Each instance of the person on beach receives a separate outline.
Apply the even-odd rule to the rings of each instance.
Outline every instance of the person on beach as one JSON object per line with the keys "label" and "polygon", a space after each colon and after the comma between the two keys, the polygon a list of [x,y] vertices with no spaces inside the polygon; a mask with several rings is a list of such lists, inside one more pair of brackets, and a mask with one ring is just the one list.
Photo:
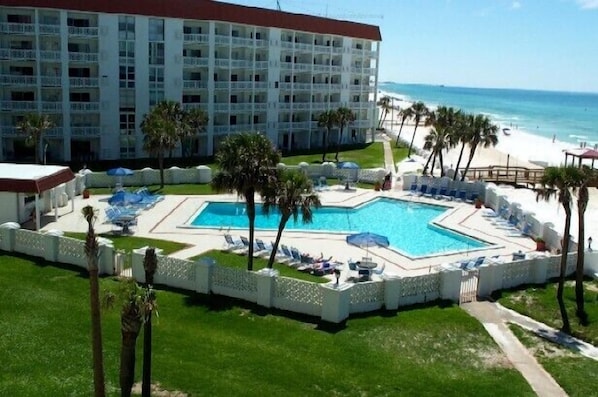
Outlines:
{"label": "person on beach", "polygon": [[556,134],[554,134],[553,137],[552,142],[555,143],[556,138]]}

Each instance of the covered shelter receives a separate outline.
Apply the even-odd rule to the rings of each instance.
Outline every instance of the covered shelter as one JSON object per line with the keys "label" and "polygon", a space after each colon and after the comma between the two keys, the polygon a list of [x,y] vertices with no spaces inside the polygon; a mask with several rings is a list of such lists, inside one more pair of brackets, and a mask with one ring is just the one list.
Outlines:
{"label": "covered shelter", "polygon": [[[54,216],[56,221],[58,217],[58,195],[57,188],[66,183],[74,180],[75,176],[69,167],[61,166],[25,164],[0,163],[0,223],[11,222],[23,223],[34,217],[36,231],[40,229],[40,216],[42,210],[48,211],[54,208]],[[72,211],[74,212],[74,200],[72,200]],[[65,186],[64,194],[68,197]],[[73,190],[69,197],[74,197]],[[74,181],[71,186],[74,190]]]}
{"label": "covered shelter", "polygon": [[570,156],[572,157],[572,161],[571,165],[575,165],[575,160],[578,159],[578,166],[581,167],[582,161],[586,159],[591,159],[591,168],[594,168],[594,161],[598,159],[598,150],[590,148],[584,148],[580,148],[570,149],[565,150],[565,166],[567,166],[568,157]]}

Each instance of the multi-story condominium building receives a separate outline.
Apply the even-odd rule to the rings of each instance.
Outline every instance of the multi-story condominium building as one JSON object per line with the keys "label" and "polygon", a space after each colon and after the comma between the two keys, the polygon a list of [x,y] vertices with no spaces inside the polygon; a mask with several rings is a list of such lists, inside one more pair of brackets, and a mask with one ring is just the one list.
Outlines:
{"label": "multi-story condominium building", "polygon": [[[51,115],[56,127],[46,132],[44,143],[49,161],[91,160],[148,157],[143,150],[143,134],[139,127],[144,115],[158,102],[165,99],[179,101],[186,108],[199,107],[207,113],[210,122],[188,147],[177,149],[178,155],[212,155],[223,137],[239,131],[261,131],[283,150],[322,146],[323,132],[317,125],[317,118],[324,111],[342,106],[351,108],[357,120],[344,130],[343,142],[364,141],[367,131],[375,128],[379,49],[381,38],[379,28],[375,26],[205,0],[146,0],[140,1],[106,0],[0,0],[0,161],[11,161],[26,152],[24,140],[15,127],[25,113],[43,113]],[[330,133],[333,144],[338,132]]]}

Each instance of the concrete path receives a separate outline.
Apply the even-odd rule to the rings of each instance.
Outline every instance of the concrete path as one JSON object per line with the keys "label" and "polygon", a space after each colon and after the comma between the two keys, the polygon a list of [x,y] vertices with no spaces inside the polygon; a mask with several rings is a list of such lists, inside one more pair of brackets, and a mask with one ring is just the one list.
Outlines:
{"label": "concrete path", "polygon": [[497,304],[489,302],[474,302],[462,305],[463,309],[480,321],[490,335],[504,352],[509,360],[520,373],[521,373],[537,395],[541,397],[547,396],[568,396],[565,392],[551,376],[537,361],[520,342],[507,326],[508,318],[505,311],[501,310]]}

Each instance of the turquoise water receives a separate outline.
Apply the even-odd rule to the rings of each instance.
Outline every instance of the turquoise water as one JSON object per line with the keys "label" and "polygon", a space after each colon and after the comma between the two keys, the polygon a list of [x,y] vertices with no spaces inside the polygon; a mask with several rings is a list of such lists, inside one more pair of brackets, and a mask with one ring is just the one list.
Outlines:
{"label": "turquoise water", "polygon": [[455,107],[470,113],[482,113],[491,117],[495,123],[520,129],[530,133],[552,139],[555,134],[560,141],[572,143],[587,142],[588,146],[598,145],[598,93],[582,93],[505,89],[489,89],[454,87],[413,84],[401,84],[389,82],[380,84],[379,88],[384,91],[391,92],[408,101],[422,101],[429,106],[445,105]]}
{"label": "turquoise water", "polygon": [[[287,223],[285,230],[301,230],[343,232],[349,233],[371,232],[388,237],[391,246],[410,256],[427,256],[452,251],[462,251],[486,246],[487,244],[478,240],[431,225],[431,221],[446,211],[444,207],[383,198],[379,198],[355,208],[347,208],[326,206],[314,211],[312,224],[304,224],[299,216],[298,222],[294,223],[292,219]],[[245,203],[210,202],[205,206],[197,217],[190,224],[194,226],[209,227],[226,227],[248,229],[248,219],[245,213]],[[277,230],[280,217],[277,212],[267,216],[258,210],[255,224],[257,229],[268,229]]]}

